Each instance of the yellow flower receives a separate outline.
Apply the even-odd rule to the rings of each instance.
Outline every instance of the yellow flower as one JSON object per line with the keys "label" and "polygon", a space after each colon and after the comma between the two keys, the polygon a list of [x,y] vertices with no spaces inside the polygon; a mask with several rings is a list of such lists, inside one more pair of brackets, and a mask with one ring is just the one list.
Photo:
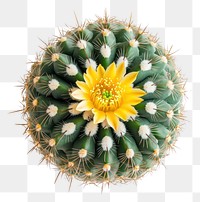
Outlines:
{"label": "yellow flower", "polygon": [[119,118],[126,122],[129,118],[129,117],[137,114],[137,112],[133,106],[138,104],[144,100],[140,97],[146,94],[143,90],[132,87],[132,84],[135,80],[139,72],[133,72],[126,74],[126,69],[123,61],[117,68],[114,62],[105,70],[100,64],[96,71],[91,67],[92,66],[88,67],[84,77],[85,82],[81,81],[77,81],[76,83],[79,89],[74,91],[72,95],[75,99],[82,100],[77,106],[76,110],[81,111],[89,111],[91,110],[94,115],[93,120],[95,124],[100,123],[106,120],[109,126],[111,126],[115,130],[117,130],[119,125]]}

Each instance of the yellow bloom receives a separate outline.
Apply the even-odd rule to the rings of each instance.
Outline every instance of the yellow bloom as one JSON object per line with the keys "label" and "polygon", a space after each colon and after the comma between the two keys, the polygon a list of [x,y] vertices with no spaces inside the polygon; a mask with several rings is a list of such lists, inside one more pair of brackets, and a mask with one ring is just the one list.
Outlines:
{"label": "yellow bloom", "polygon": [[79,89],[74,91],[72,94],[73,97],[81,101],[77,106],[76,110],[81,111],[87,111],[91,110],[94,115],[93,120],[95,124],[100,123],[106,120],[109,125],[115,130],[117,130],[119,125],[119,118],[124,121],[128,120],[130,116],[138,114],[133,106],[138,104],[144,100],[140,97],[146,94],[143,90],[132,87],[132,84],[135,80],[137,76],[138,72],[133,72],[126,74],[126,69],[123,61],[117,68],[114,62],[105,70],[101,65],[99,65],[96,72],[90,65],[84,75],[85,82],[81,81],[77,81],[76,83]]}

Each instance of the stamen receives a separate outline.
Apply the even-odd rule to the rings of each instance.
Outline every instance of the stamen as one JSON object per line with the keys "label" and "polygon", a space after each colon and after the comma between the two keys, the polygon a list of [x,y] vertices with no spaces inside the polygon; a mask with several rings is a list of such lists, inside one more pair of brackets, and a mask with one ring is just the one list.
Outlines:
{"label": "stamen", "polygon": [[110,78],[102,78],[94,87],[91,91],[92,99],[95,107],[100,110],[105,111],[103,112],[114,110],[120,106],[122,97],[122,94],[124,90],[118,81],[114,81]]}

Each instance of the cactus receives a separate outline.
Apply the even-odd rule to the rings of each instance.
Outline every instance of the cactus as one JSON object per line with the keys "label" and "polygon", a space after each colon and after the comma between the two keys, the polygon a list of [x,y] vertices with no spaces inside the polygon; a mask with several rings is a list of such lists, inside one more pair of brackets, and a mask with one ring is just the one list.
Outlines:
{"label": "cactus", "polygon": [[31,137],[35,145],[33,149],[39,151],[47,162],[56,165],[60,174],[64,174],[70,178],[74,177],[86,183],[99,183],[122,182],[139,179],[160,164],[164,158],[174,146],[178,136],[180,127],[180,121],[183,116],[182,102],[184,93],[184,81],[176,67],[171,51],[163,48],[155,37],[130,22],[127,23],[106,16],[64,32],[58,37],[49,42],[45,47],[41,56],[36,59],[25,78],[23,93],[24,97],[24,111],[27,123],[26,131]]}

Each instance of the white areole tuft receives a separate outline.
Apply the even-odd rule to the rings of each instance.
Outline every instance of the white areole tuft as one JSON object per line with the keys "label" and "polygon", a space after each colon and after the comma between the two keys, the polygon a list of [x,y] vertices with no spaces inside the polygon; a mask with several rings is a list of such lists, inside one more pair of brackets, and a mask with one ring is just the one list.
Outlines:
{"label": "white areole tuft", "polygon": [[109,36],[111,32],[109,32],[111,31],[107,29],[103,29],[101,32],[103,36]]}
{"label": "white areole tuft", "polygon": [[138,132],[142,139],[148,139],[148,135],[149,136],[151,132],[150,129],[148,125],[142,125],[139,127],[139,131]]}
{"label": "white areole tuft", "polygon": [[57,62],[55,61],[59,60],[59,54],[57,53],[53,53],[51,57],[51,61],[53,62]]}
{"label": "white areole tuft", "polygon": [[50,89],[51,91],[52,89],[52,91],[57,89],[58,88],[60,84],[59,83],[56,79],[53,79],[49,81],[48,85]]}
{"label": "white areole tuft", "polygon": [[71,87],[73,88],[70,88],[69,93],[70,97],[74,100],[79,100],[75,98],[72,96],[72,94],[73,92],[79,89],[80,88],[75,87]]}
{"label": "white areole tuft", "polygon": [[126,152],[126,156],[128,159],[133,158],[135,153],[134,153],[133,149],[127,149]]}
{"label": "white areole tuft", "polygon": [[128,120],[135,120],[137,116],[138,117],[139,117],[138,112],[137,114],[129,116]]}
{"label": "white areole tuft", "polygon": [[112,148],[113,144],[113,141],[111,137],[107,136],[106,136],[102,139],[101,144],[101,145],[104,151],[108,151]]}
{"label": "white areole tuft", "polygon": [[157,105],[153,102],[148,102],[145,107],[146,112],[148,112],[148,113],[153,115],[154,114],[157,112]]}
{"label": "white areole tuft", "polygon": [[172,110],[168,110],[167,113],[166,113],[168,118],[171,119],[172,119],[174,115],[174,111],[171,109]]}
{"label": "white areole tuft", "polygon": [[143,71],[151,70],[152,66],[152,63],[148,60],[143,60],[140,65],[140,69]]}
{"label": "white areole tuft", "polygon": [[97,133],[98,129],[98,124],[94,124],[94,123],[95,122],[91,121],[88,123],[87,124],[85,128],[85,134],[89,136],[93,136]]}
{"label": "white areole tuft", "polygon": [[89,121],[91,121],[94,115],[91,110],[89,111],[85,111],[83,114],[83,119]]}
{"label": "white areole tuft", "polygon": [[83,113],[80,111],[76,110],[77,107],[79,103],[78,102],[76,103],[71,103],[68,108],[69,110],[68,111],[73,115],[77,115]]}
{"label": "white areole tuft", "polygon": [[87,46],[87,42],[84,40],[80,39],[77,43],[78,44],[76,44],[78,48],[83,49],[85,49]]}
{"label": "white areole tuft", "polygon": [[58,111],[58,107],[52,104],[53,105],[49,105],[46,111],[46,112],[50,117],[54,117],[57,113]]}
{"label": "white areole tuft", "polygon": [[65,42],[67,39],[67,37],[62,37],[58,40],[61,42]]}
{"label": "white areole tuft", "polygon": [[128,66],[128,59],[126,57],[122,56],[121,55],[117,61],[117,67],[123,62],[124,62],[126,69]]}
{"label": "white areole tuft", "polygon": [[125,26],[125,28],[124,29],[129,32],[133,32],[132,28],[130,27],[132,26]]}
{"label": "white areole tuft", "polygon": [[158,86],[154,85],[156,84],[151,81],[147,81],[144,85],[143,87],[144,89],[147,93],[151,93],[155,92],[155,91],[157,87]]}
{"label": "white areole tuft", "polygon": [[169,80],[168,79],[167,86],[170,90],[173,90],[174,89],[174,85],[173,81]]}
{"label": "white areole tuft", "polygon": [[67,135],[65,136],[70,135],[74,133],[76,129],[76,125],[72,122],[68,123],[65,123],[62,127],[62,134]]}
{"label": "white areole tuft", "polygon": [[106,44],[102,45],[102,47],[100,48],[100,52],[104,58],[109,58],[111,54],[111,48]]}
{"label": "white areole tuft", "polygon": [[33,82],[35,84],[39,81],[40,77],[39,76],[35,76],[37,77],[34,77]]}
{"label": "white areole tuft", "polygon": [[103,168],[102,168],[104,172],[109,172],[111,169],[111,165],[107,164],[104,164]]}
{"label": "white areole tuft", "polygon": [[118,130],[116,131],[115,132],[118,137],[120,137],[124,136],[126,132],[126,128],[124,123],[123,122],[119,122]]}
{"label": "white areole tuft", "polygon": [[106,118],[101,124],[104,129],[106,129],[110,127],[110,126],[107,121]]}
{"label": "white areole tuft", "polygon": [[129,45],[132,47],[136,47],[135,48],[139,46],[139,42],[137,40],[133,39],[129,41]]}
{"label": "white areole tuft", "polygon": [[94,60],[90,58],[86,60],[85,63],[86,68],[88,68],[90,65],[95,71],[97,67],[97,65],[96,61],[94,61]]}
{"label": "white areole tuft", "polygon": [[150,44],[154,47],[158,46],[157,45],[157,43],[153,41],[151,41]]}
{"label": "white areole tuft", "polygon": [[79,158],[85,158],[87,155],[87,150],[85,149],[80,149],[78,153]]}
{"label": "white areole tuft", "polygon": [[76,65],[74,64],[70,64],[66,66],[66,73],[70,76],[76,76],[74,75],[78,74],[78,69]]}
{"label": "white areole tuft", "polygon": [[161,61],[167,64],[168,60],[167,60],[166,56],[161,56]]}

